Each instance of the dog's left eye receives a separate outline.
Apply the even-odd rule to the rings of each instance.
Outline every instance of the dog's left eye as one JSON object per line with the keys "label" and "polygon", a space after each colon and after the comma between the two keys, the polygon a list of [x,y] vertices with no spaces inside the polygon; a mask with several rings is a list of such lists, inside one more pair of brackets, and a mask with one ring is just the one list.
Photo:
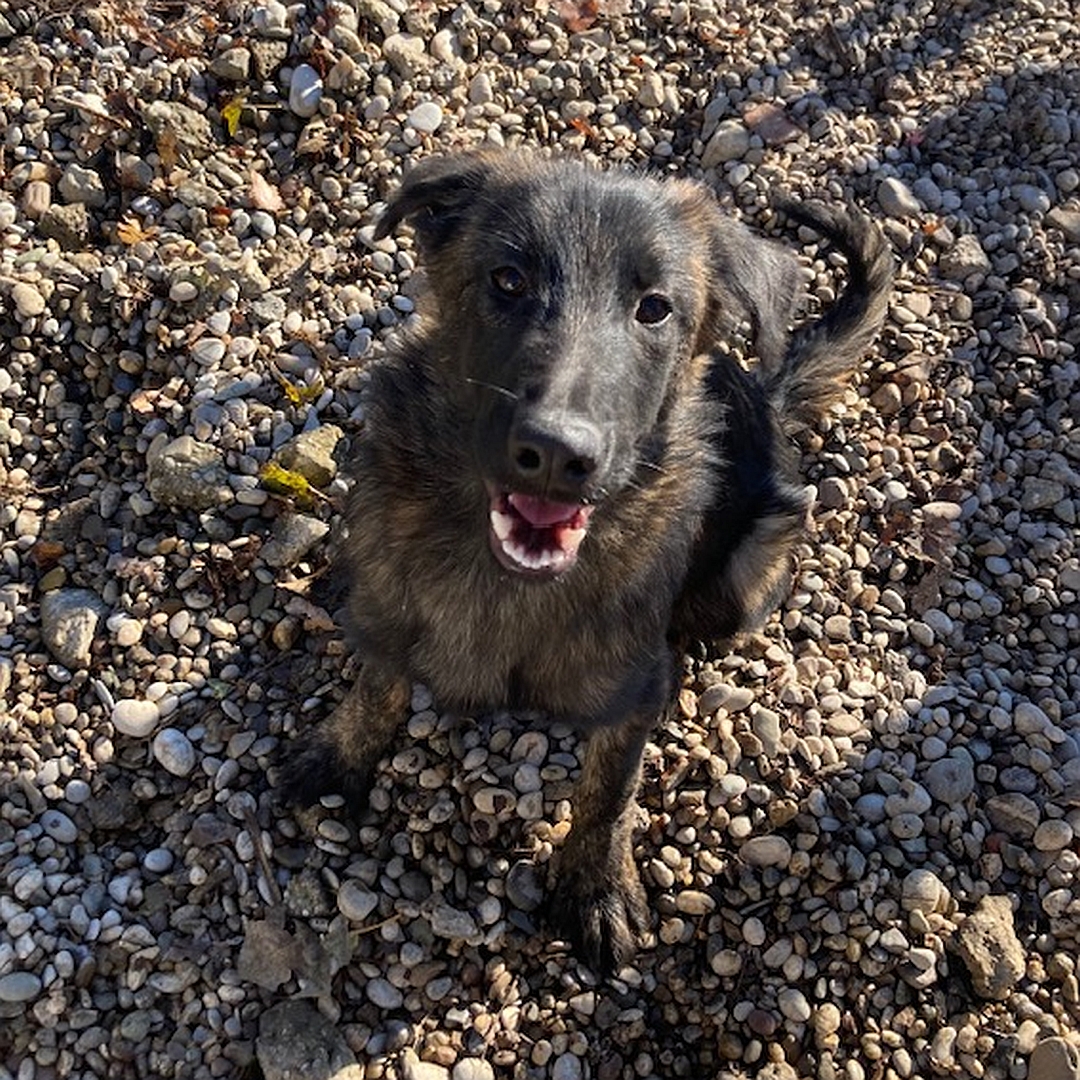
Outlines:
{"label": "dog's left eye", "polygon": [[643,297],[639,303],[635,315],[636,320],[645,325],[657,325],[665,321],[671,314],[673,309],[670,301],[662,295],[657,293],[652,293]]}
{"label": "dog's left eye", "polygon": [[510,297],[519,297],[525,294],[527,287],[527,282],[523,273],[511,266],[503,266],[492,271],[491,279],[496,288],[501,292]]}

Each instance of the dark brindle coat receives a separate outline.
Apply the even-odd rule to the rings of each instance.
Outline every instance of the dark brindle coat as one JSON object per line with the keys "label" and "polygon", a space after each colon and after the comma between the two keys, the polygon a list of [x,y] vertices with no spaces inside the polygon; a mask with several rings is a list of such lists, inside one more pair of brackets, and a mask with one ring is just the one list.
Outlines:
{"label": "dark brindle coat", "polygon": [[[373,367],[342,548],[350,590],[349,612],[364,663],[358,682],[336,712],[287,761],[287,789],[302,801],[336,789],[362,804],[378,760],[391,746],[407,713],[410,681],[426,682],[442,705],[465,712],[505,706],[543,710],[588,728],[590,738],[550,915],[592,966],[609,970],[630,956],[648,913],[631,852],[632,809],[646,735],[674,694],[677,651],[689,640],[723,638],[767,615],[788,585],[790,551],[807,510],[785,429],[816,414],[867,348],[883,319],[892,267],[879,232],[860,216],[788,207],[834,242],[848,258],[848,288],[826,316],[789,334],[801,276],[794,256],[723,216],[704,187],[592,169],[581,164],[497,151],[428,160],[412,171],[378,223],[381,237],[405,219],[414,225],[434,304],[419,334],[400,341]],[[718,346],[737,323],[749,323],[758,363],[750,374]]]}

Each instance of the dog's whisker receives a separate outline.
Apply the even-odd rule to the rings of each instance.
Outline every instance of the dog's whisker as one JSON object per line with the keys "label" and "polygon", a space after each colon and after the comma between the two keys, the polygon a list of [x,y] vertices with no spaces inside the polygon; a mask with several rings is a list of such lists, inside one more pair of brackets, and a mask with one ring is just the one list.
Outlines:
{"label": "dog's whisker", "polygon": [[509,389],[496,384],[465,376],[464,380],[468,385],[472,385],[482,389],[486,389],[501,395],[516,403],[519,399],[519,395]]}

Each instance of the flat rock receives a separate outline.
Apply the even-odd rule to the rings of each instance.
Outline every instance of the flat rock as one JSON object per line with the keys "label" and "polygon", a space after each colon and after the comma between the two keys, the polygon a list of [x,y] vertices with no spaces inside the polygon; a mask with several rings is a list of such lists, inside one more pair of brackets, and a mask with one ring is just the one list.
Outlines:
{"label": "flat rock", "polygon": [[731,119],[722,122],[709,140],[702,155],[701,162],[703,169],[714,168],[718,165],[744,157],[750,146],[750,133],[740,120]]}
{"label": "flat rock", "polygon": [[358,1063],[339,1031],[306,1000],[285,1001],[267,1010],[260,1019],[255,1045],[256,1056],[265,1080],[331,1080],[341,1071]]}
{"label": "flat rock", "polygon": [[961,923],[953,941],[954,947],[968,969],[975,991],[982,997],[994,1000],[1004,1000],[1024,975],[1026,968],[1025,954],[1015,932],[1010,898],[1006,896],[986,896],[979,904],[973,913]]}
{"label": "flat rock", "polygon": [[890,177],[883,180],[879,186],[877,194],[878,203],[886,214],[891,217],[909,217],[918,215],[923,210],[918,200],[905,183],[897,178]]}
{"label": "flat rock", "polygon": [[67,668],[75,670],[88,666],[91,658],[90,648],[99,624],[109,609],[95,592],[84,589],[57,589],[43,595],[41,601],[41,632],[43,641],[56,659]]}
{"label": "flat rock", "polygon": [[1028,1080],[1080,1080],[1080,1047],[1059,1036],[1055,1036],[1039,1041],[1030,1057],[1028,1067]]}
{"label": "flat rock", "polygon": [[952,247],[940,256],[938,266],[942,276],[955,281],[963,281],[974,275],[985,275],[991,271],[991,264],[978,238],[973,235],[968,234],[958,237]]}
{"label": "flat rock", "polygon": [[232,493],[221,453],[216,447],[198,441],[188,434],[169,441],[153,442],[147,453],[147,485],[151,498],[157,503],[186,509],[205,510],[232,500]]}
{"label": "flat rock", "polygon": [[325,424],[311,430],[300,433],[285,443],[275,455],[274,460],[284,468],[301,475],[313,486],[323,488],[332,481],[337,471],[335,452],[343,436],[341,428],[332,424]]}
{"label": "flat rock", "polygon": [[292,566],[299,562],[311,547],[324,537],[329,530],[329,526],[318,519],[305,514],[284,514],[275,521],[272,538],[261,549],[262,556],[267,565],[278,567]]}

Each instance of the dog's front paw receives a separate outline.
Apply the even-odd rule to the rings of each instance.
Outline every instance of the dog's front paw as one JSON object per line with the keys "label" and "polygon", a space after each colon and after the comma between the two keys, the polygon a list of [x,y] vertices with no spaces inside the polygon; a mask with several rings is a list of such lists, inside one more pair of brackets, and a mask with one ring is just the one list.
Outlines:
{"label": "dog's front paw", "polygon": [[632,959],[648,926],[648,907],[645,893],[635,869],[629,868],[621,873],[607,876],[600,872],[592,875],[576,871],[561,875],[549,900],[547,916],[554,929],[572,945],[575,955],[598,975],[612,975]]}
{"label": "dog's front paw", "polygon": [[367,807],[374,773],[374,768],[348,768],[342,763],[339,752],[333,743],[316,731],[287,746],[284,752],[288,755],[282,762],[279,788],[284,799],[292,804],[304,807],[313,805],[324,795],[338,793],[343,796],[349,809],[354,815],[362,813]]}

